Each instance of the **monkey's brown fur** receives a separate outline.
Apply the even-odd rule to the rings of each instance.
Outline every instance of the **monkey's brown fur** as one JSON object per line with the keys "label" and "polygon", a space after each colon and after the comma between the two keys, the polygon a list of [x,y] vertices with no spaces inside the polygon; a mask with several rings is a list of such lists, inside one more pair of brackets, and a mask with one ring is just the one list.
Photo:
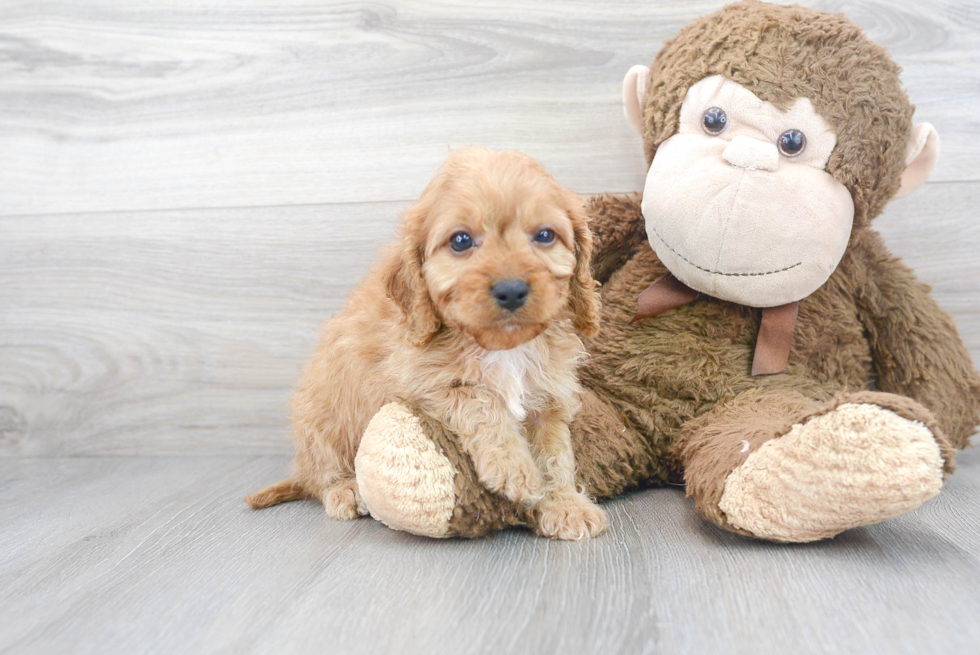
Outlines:
{"label": "monkey's brown fur", "polygon": [[[664,45],[653,65],[644,107],[644,142],[648,163],[661,143],[675,132],[686,88],[708,75],[721,74],[743,85],[762,99],[784,108],[798,97],[809,97],[817,111],[837,128],[838,143],[825,169],[852,192],[856,217],[847,252],[828,282],[801,303],[787,373],[753,378],[750,371],[761,311],[708,298],[631,325],[638,294],[667,271],[647,243],[638,197],[595,196],[588,206],[594,238],[593,274],[602,284],[601,335],[585,342],[591,357],[580,372],[585,390],[582,409],[571,426],[579,480],[594,497],[605,500],[631,489],[683,479],[702,516],[726,529],[753,534],[730,524],[718,504],[728,475],[762,445],[785,434],[794,426],[848,403],[875,405],[924,424],[937,440],[947,476],[953,469],[954,451],[965,446],[980,418],[980,381],[950,316],[938,306],[910,269],[891,254],[870,224],[898,189],[913,112],[898,77],[899,69],[882,48],[868,41],[846,18],[791,6],[772,6],[750,1],[733,5],[689,25]],[[476,483],[471,466],[438,422],[422,417],[427,433],[456,468],[456,505],[449,534],[477,536],[505,526],[534,522],[521,509],[486,492]]]}
{"label": "monkey's brown fur", "polygon": [[734,4],[689,25],[664,44],[651,66],[651,80],[644,99],[644,150],[649,165],[661,143],[677,132],[680,108],[688,88],[705,77],[719,74],[749,88],[761,99],[786,110],[796,98],[808,97],[818,113],[836,127],[837,143],[826,169],[851,192],[855,207],[855,226],[859,228],[878,215],[897,190],[914,111],[899,79],[900,68],[890,58],[885,49],[867,40],[859,27],[841,14],[820,13],[797,6],[776,6],[751,1]]}

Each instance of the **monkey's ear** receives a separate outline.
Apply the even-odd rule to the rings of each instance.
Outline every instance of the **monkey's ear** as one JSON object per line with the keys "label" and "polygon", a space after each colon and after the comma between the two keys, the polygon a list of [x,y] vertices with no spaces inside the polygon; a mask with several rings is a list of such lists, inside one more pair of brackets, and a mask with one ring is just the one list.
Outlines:
{"label": "monkey's ear", "polygon": [[939,137],[934,127],[927,122],[914,126],[908,145],[905,163],[906,167],[900,178],[900,187],[894,197],[898,198],[906,196],[916,189],[929,178],[937,162],[940,148]]}
{"label": "monkey's ear", "polygon": [[646,90],[649,75],[649,68],[642,65],[635,65],[626,74],[623,84],[623,94],[624,112],[628,121],[642,138],[643,128],[642,103]]}

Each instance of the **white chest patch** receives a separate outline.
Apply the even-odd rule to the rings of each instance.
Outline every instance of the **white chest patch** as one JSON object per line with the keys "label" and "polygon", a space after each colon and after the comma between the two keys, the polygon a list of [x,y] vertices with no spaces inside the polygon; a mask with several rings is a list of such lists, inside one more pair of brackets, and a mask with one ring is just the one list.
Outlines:
{"label": "white chest patch", "polygon": [[510,413],[520,422],[526,418],[529,404],[533,403],[540,390],[533,380],[541,374],[541,365],[546,353],[532,342],[509,350],[487,351],[483,361],[483,374],[485,383],[494,388],[501,394]]}

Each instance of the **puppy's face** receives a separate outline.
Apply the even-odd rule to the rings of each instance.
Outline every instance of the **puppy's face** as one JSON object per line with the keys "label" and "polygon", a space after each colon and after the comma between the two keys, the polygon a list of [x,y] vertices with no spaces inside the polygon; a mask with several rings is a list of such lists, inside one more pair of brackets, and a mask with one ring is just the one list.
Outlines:
{"label": "puppy's face", "polygon": [[486,349],[510,349],[539,335],[554,319],[571,315],[580,331],[594,334],[597,310],[594,287],[588,266],[591,244],[580,199],[560,186],[535,160],[514,152],[495,153],[482,149],[468,149],[454,154],[426,190],[419,204],[405,216],[406,237],[412,232],[420,254],[423,289],[440,321],[470,335]]}

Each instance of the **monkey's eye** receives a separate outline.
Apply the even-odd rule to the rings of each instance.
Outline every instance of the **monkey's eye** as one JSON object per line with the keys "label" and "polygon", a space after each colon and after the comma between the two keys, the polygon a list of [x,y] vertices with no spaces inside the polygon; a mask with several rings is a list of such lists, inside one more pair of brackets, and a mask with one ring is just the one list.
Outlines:
{"label": "monkey's eye", "polygon": [[458,232],[453,234],[449,243],[451,249],[455,252],[460,253],[467,250],[473,246],[473,239],[467,232]]}
{"label": "monkey's eye", "polygon": [[782,154],[787,157],[794,157],[803,152],[806,146],[806,138],[803,132],[797,129],[791,129],[782,133],[777,140],[777,147]]}
{"label": "monkey's eye", "polygon": [[556,237],[555,232],[549,229],[541,229],[534,237],[534,241],[545,245],[553,243]]}
{"label": "monkey's eye", "polygon": [[713,136],[719,135],[724,132],[728,125],[728,117],[724,110],[718,107],[711,107],[704,112],[702,120],[702,125],[705,132]]}

